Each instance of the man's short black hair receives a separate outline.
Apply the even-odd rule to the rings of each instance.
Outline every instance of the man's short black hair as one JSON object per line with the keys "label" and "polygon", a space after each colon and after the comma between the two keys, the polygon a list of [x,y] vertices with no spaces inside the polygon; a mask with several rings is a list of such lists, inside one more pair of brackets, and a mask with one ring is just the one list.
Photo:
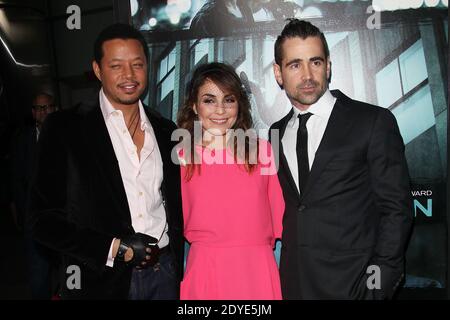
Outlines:
{"label": "man's short black hair", "polygon": [[44,96],[48,99],[52,101],[54,101],[54,97],[50,94],[46,92],[42,91],[37,91],[39,92],[35,92],[35,94],[33,96],[33,103],[38,97],[43,96]]}
{"label": "man's short black hair", "polygon": [[100,66],[100,62],[103,56],[103,43],[109,40],[117,39],[121,39],[125,40],[130,39],[134,39],[140,42],[143,48],[147,63],[148,63],[148,51],[147,44],[142,34],[136,29],[129,25],[120,23],[116,23],[107,27],[101,31],[94,43],[94,59]]}
{"label": "man's short black hair", "polygon": [[281,67],[283,53],[282,50],[282,45],[286,39],[298,37],[302,39],[305,39],[309,37],[319,37],[322,43],[324,50],[325,58],[329,58],[329,49],[324,34],[315,26],[308,21],[300,20],[295,18],[291,18],[278,37],[275,43],[275,50],[274,54],[275,58],[275,62]]}

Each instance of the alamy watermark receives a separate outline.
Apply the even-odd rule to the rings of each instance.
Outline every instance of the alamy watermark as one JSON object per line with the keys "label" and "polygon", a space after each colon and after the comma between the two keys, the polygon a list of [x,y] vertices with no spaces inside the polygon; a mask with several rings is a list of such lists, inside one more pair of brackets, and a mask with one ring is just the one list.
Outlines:
{"label": "alamy watermark", "polygon": [[377,265],[371,265],[367,267],[367,271],[366,272],[369,276],[366,281],[367,288],[370,290],[379,289],[377,290],[381,289],[381,270],[379,266]]}
{"label": "alamy watermark", "polygon": [[[177,129],[172,133],[171,140],[179,142],[171,151],[171,158],[173,163],[182,165],[191,164],[204,164],[208,165],[217,164],[241,164],[260,165],[260,175],[273,175],[277,173],[276,163],[278,163],[279,155],[278,140],[279,142],[279,130],[270,130],[271,144],[261,142],[258,137],[257,130],[253,129],[244,130],[242,129],[226,129],[226,135],[227,145],[223,147],[228,152],[217,152],[206,149],[198,148],[195,146],[207,145],[215,142],[216,139],[223,139],[223,135],[221,131],[217,129],[213,129],[203,130],[201,121],[194,121],[193,137],[187,129]],[[194,157],[190,156],[191,152],[194,152]],[[246,160],[246,152],[248,156]]]}
{"label": "alamy watermark", "polygon": [[66,12],[66,13],[71,15],[66,19],[66,27],[70,30],[80,30],[81,28],[81,9],[79,6],[75,5],[71,5],[67,7]]}
{"label": "alamy watermark", "polygon": [[371,5],[367,7],[366,13],[371,15],[367,18],[366,25],[369,30],[378,29],[382,28],[381,27],[381,11],[379,7],[375,5]]}
{"label": "alamy watermark", "polygon": [[66,286],[69,290],[73,290],[75,289],[80,290],[81,288],[81,270],[79,266],[77,265],[71,265],[67,267],[66,272],[69,276],[67,278],[66,282]]}

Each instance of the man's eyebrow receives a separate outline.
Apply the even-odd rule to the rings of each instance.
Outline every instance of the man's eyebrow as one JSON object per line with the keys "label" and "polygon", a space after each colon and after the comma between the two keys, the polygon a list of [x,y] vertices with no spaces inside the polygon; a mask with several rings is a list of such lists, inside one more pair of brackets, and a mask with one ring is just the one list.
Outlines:
{"label": "man's eyebrow", "polygon": [[297,59],[293,59],[289,61],[284,65],[287,66],[288,66],[292,64],[301,62],[303,60],[299,58],[295,58]]}
{"label": "man's eyebrow", "polygon": [[[303,61],[303,59],[297,58],[289,61],[284,65],[287,66],[288,66],[295,63],[299,63]],[[316,61],[320,61],[324,62],[326,60],[323,57],[319,56],[315,56],[311,58],[308,60],[312,62]]]}
{"label": "man's eyebrow", "polygon": [[324,62],[326,60],[322,57],[320,56],[316,56],[311,58],[308,60],[312,62],[315,61],[320,61]]}
{"label": "man's eyebrow", "polygon": [[[124,59],[118,58],[114,58],[109,61],[110,62],[118,62],[126,60]],[[130,59],[134,61],[137,60],[143,60],[143,58],[138,56],[132,59]]]}

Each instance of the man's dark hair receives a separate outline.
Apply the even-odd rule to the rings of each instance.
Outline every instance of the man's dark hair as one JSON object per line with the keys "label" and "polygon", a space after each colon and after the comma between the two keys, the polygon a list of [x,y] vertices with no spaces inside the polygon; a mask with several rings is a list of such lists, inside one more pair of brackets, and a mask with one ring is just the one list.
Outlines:
{"label": "man's dark hair", "polygon": [[148,51],[147,44],[142,34],[136,29],[129,25],[120,23],[117,23],[104,28],[97,37],[94,44],[94,59],[100,66],[100,62],[103,56],[103,43],[109,40],[118,39],[124,39],[122,40],[133,39],[139,41],[143,48],[147,63],[148,63]]}
{"label": "man's dark hair", "polygon": [[305,39],[309,37],[319,37],[322,43],[324,50],[325,58],[329,58],[329,49],[324,34],[315,26],[309,22],[302,20],[292,18],[286,20],[289,21],[283,29],[281,33],[277,38],[275,45],[275,61],[281,68],[282,56],[283,55],[282,48],[283,43],[286,39],[298,37],[302,39]]}
{"label": "man's dark hair", "polygon": [[37,91],[39,92],[35,92],[34,96],[33,94],[32,102],[34,102],[37,98],[41,96],[45,96],[47,98],[52,101],[54,101],[54,97],[50,94],[46,93],[48,92],[41,91]]}

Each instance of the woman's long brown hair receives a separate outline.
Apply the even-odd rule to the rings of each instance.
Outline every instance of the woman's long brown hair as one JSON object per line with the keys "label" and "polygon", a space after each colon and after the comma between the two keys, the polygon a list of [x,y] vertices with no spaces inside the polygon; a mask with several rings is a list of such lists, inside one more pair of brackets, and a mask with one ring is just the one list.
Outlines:
{"label": "woman's long brown hair", "polygon": [[[253,124],[251,114],[251,107],[248,96],[239,77],[231,66],[223,63],[215,62],[201,65],[195,69],[192,78],[187,87],[184,104],[178,113],[177,120],[178,127],[188,130],[192,139],[188,144],[183,141],[184,146],[183,155],[186,161],[186,174],[185,178],[190,181],[196,169],[200,170],[199,164],[195,161],[196,157],[194,135],[194,123],[198,118],[193,109],[194,104],[198,102],[198,95],[200,87],[207,81],[211,81],[219,87],[222,91],[231,93],[235,96],[238,102],[238,111],[237,118],[231,129],[241,129],[245,131],[252,128]],[[245,138],[245,149],[243,157],[243,164],[247,172],[251,173],[255,168],[258,163],[250,162],[251,152],[258,152],[258,143],[256,143],[256,149],[251,147],[249,142],[250,138]],[[234,156],[236,162],[239,154],[237,147],[237,138],[233,138],[231,142],[233,146]]]}

